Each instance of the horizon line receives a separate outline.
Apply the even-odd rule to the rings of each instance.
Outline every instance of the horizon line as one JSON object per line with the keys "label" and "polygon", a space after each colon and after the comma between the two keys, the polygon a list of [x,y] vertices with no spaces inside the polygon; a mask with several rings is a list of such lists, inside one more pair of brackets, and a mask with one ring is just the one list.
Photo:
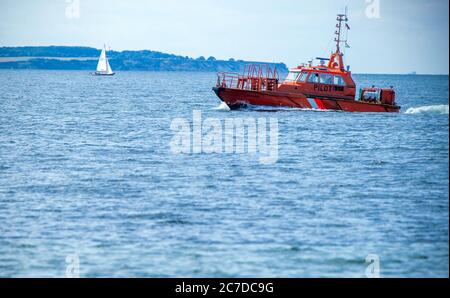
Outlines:
{"label": "horizon line", "polygon": [[[16,46],[0,45],[0,48],[18,48],[33,47],[37,48],[41,47],[64,47],[71,48],[75,47],[84,48],[89,48],[101,51],[102,49],[94,46],[80,45],[56,45],[52,44],[50,45],[24,45]],[[202,57],[207,58],[203,54],[196,58],[191,56],[178,54],[171,52],[165,52],[160,50],[144,49],[127,49],[115,50],[111,48],[109,51],[117,52],[121,53],[127,51],[133,52],[146,51],[156,52],[166,54],[182,57],[186,58],[187,57],[194,60]],[[449,76],[450,74],[449,72],[445,73],[421,73],[419,72],[415,73],[411,72],[399,73],[385,73],[377,72],[373,73],[359,72],[355,72],[354,74],[362,75],[366,74],[371,75],[418,75]],[[214,55],[209,55],[209,57],[213,57],[218,61],[228,61],[233,58],[237,62],[255,62],[275,64],[284,64],[288,70],[292,68],[285,62],[266,61],[246,60],[244,59],[231,57],[227,59],[217,59]],[[58,57],[44,57],[47,58],[60,58]],[[18,57],[26,57],[24,56],[15,56]]]}

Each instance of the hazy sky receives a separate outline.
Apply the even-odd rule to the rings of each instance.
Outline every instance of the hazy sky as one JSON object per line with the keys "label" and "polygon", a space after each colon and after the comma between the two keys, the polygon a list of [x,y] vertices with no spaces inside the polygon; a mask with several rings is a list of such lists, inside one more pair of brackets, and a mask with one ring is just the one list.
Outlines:
{"label": "hazy sky", "polygon": [[[226,59],[233,57],[237,59],[282,62],[295,66],[314,57],[328,55],[333,47],[335,13],[343,11],[348,4],[351,29],[349,38],[351,47],[346,54],[346,63],[350,64],[355,73],[405,73],[415,71],[422,73],[449,73],[449,0],[125,0],[0,0],[0,46],[49,45],[77,45],[99,47],[106,43],[114,50],[149,49],[194,57],[212,55],[219,59]],[[71,2],[79,2],[80,11],[67,9]],[[376,10],[378,2],[380,10]]]}

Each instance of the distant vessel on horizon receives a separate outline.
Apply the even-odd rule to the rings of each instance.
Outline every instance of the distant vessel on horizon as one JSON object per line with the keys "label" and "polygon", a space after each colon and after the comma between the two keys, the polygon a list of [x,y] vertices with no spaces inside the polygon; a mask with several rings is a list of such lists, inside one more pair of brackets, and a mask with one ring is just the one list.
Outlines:
{"label": "distant vessel on horizon", "polygon": [[106,54],[106,47],[104,44],[104,48],[103,48],[100,56],[99,59],[96,71],[93,75],[100,76],[111,76],[115,75],[109,63],[109,61]]}

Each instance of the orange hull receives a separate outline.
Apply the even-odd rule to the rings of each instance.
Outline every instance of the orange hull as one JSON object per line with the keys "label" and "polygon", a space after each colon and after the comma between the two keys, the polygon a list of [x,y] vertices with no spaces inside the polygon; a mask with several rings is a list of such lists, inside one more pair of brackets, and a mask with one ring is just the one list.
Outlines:
{"label": "orange hull", "polygon": [[392,112],[397,113],[401,110],[399,106],[387,105],[375,103],[370,103],[344,99],[325,98],[309,97],[300,93],[288,93],[276,91],[257,91],[245,90],[233,88],[215,87],[213,89],[217,96],[232,109],[236,109],[246,105],[281,107],[323,110],[330,110],[352,112]]}

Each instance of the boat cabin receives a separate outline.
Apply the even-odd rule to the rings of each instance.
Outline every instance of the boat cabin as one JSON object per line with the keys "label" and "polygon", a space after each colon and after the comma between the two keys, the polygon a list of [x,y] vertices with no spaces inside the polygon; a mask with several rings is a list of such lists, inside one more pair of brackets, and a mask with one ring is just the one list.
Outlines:
{"label": "boat cabin", "polygon": [[[356,91],[356,85],[351,76],[351,71],[345,70],[339,65],[340,63],[334,61],[333,54],[331,59],[320,59],[320,65],[314,66],[300,66],[294,69],[291,69],[287,77],[284,82],[282,82],[278,88],[279,91],[298,93],[302,93],[311,97],[337,98],[353,100],[355,99]],[[329,60],[328,65],[323,64],[325,60]]]}

